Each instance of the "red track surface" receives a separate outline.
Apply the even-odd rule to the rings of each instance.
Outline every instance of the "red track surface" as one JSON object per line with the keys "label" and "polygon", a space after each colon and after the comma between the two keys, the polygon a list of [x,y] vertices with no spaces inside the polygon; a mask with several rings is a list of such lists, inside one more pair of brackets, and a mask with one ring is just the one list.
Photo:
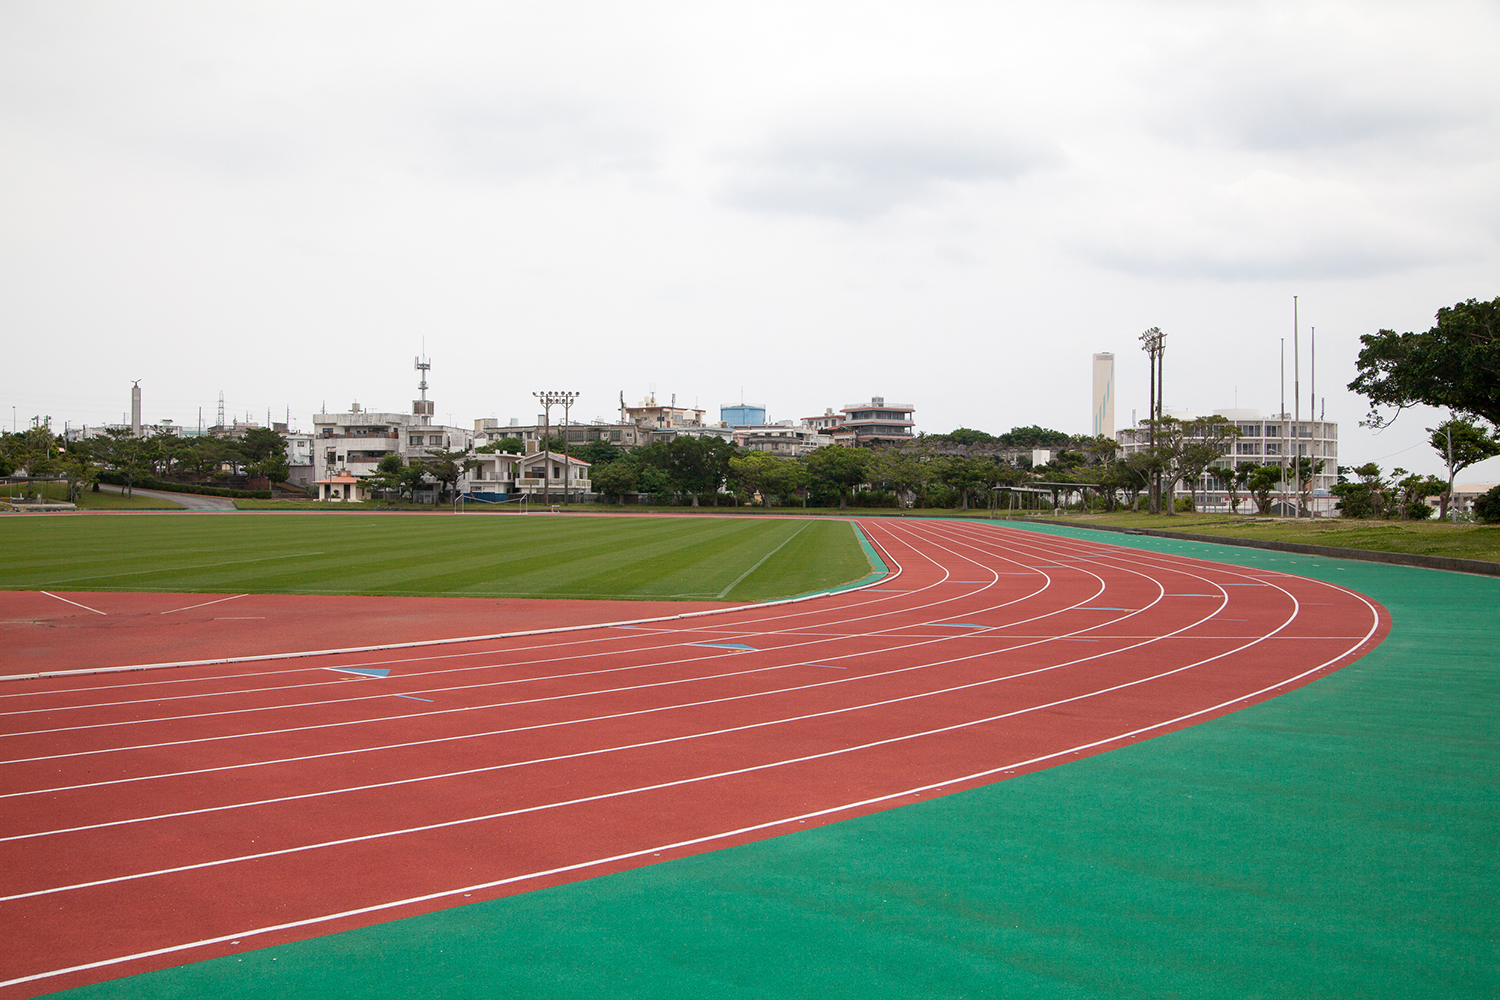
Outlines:
{"label": "red track surface", "polygon": [[[1200,722],[1286,691],[1359,658],[1389,630],[1385,611],[1354,592],[1302,578],[971,523],[874,521],[863,525],[894,571],[873,587],[795,604],[737,609],[658,623],[353,654],[17,681],[0,687],[0,997],[25,996],[547,886],[783,833],[999,780]],[[260,599],[256,631],[302,612],[303,599]],[[328,669],[354,666],[391,671],[379,680]],[[63,595],[93,608],[120,595]],[[358,598],[340,629],[360,631]]]}

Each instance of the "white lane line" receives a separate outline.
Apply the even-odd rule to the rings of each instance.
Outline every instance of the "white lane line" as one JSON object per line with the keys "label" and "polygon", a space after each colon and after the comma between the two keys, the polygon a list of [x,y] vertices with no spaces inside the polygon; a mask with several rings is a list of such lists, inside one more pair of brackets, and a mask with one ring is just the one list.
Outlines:
{"label": "white lane line", "polygon": [[106,613],[60,596],[46,591],[38,591],[44,595],[94,613],[100,615],[107,616]]}
{"label": "white lane line", "polygon": [[172,614],[181,611],[190,610],[241,598],[249,595],[247,594],[240,594],[231,596],[167,611],[158,613],[164,615]]}
{"label": "white lane line", "polygon": [[766,554],[758,561],[717,594],[716,599],[722,600],[740,583],[763,565],[767,561],[794,539],[812,522],[808,520],[778,546]]}
{"label": "white lane line", "polygon": [[681,620],[796,604],[825,597],[854,593],[898,577],[901,571],[898,564],[895,570],[861,585],[834,592],[819,592],[759,603],[614,622],[567,626],[442,639],[378,644],[362,646],[268,654],[263,654],[62,670],[20,674],[0,675],[0,681],[36,679],[65,676],[251,662],[446,645],[538,635],[546,635],[630,625]]}
{"label": "white lane line", "polygon": [[[422,901],[436,900],[463,892],[474,892],[480,889],[495,888],[499,886],[528,879],[535,879],[551,874],[565,873],[563,871],[574,871],[613,861],[621,861],[621,859],[638,858],[646,853],[659,853],[679,847],[689,846],[723,838],[730,837],[782,825],[800,820],[805,820],[862,807],[888,802],[892,799],[902,798],[931,790],[938,790],[956,784],[965,784],[1013,771],[1060,757],[1080,753],[1084,750],[1088,750],[1128,739],[1169,726],[1219,711],[1249,700],[1262,694],[1267,694],[1312,675],[1341,660],[1364,644],[1373,636],[1380,624],[1380,614],[1369,602],[1365,601],[1374,616],[1374,621],[1370,628],[1356,645],[1346,649],[1335,657],[1290,678],[1285,678],[1273,684],[1247,694],[1242,694],[1220,703],[1168,720],[1120,733],[1073,747],[1029,759],[975,772],[971,774],[940,781],[935,781],[898,792],[892,792],[855,802],[847,802],[836,807],[830,807],[808,813],[804,813],[782,819],[772,820],[751,826],[745,826],[734,831],[725,831],[718,834],[711,834],[685,841],[681,841],[652,849],[640,850],[640,852],[629,852],[624,855],[614,855],[604,859],[596,859],[590,862],[579,862],[575,864],[538,873],[521,874],[523,876],[512,876],[472,886],[462,886],[462,888],[414,897],[403,900],[394,901],[356,910],[348,910],[319,918],[309,918],[287,924],[278,925],[274,928],[260,928],[231,936],[224,936],[171,946],[167,948],[149,952],[137,952],[139,954],[91,963],[84,966],[75,966],[70,969],[52,970],[52,972],[40,973],[6,982],[0,982],[0,988],[6,987],[58,975],[106,966],[132,960],[132,958],[142,958],[182,951],[211,943],[219,943],[228,940],[240,939],[266,933],[273,930],[284,930],[289,927],[302,927],[362,913],[378,912]],[[432,823],[428,825],[394,831],[345,838],[341,840],[329,841],[319,844],[307,844],[289,849],[239,856],[239,858],[219,859],[219,861],[201,862],[191,865],[183,865],[173,868],[166,868],[162,870],[117,877],[113,879],[103,879],[71,886],[58,886],[58,888],[26,893],[0,898],[4,901],[21,900],[39,895],[47,895],[57,892],[73,891],[77,889],[93,888],[93,886],[112,885],[129,880],[144,879],[148,877],[182,873],[186,871],[193,871],[246,861],[261,861],[261,859],[271,858],[316,850],[325,847],[336,847],[348,844],[360,843],[408,834],[414,834],[465,825],[473,823],[487,822],[530,813],[575,805],[587,804],[628,795],[638,795],[642,793],[700,783],[704,781],[715,780],[758,771],[803,763],[813,760],[823,759],[875,747],[881,747],[927,736],[938,735],[984,724],[1002,720],[1037,711],[1087,699],[1131,687],[1168,676],[1183,672],[1224,657],[1231,654],[1227,652],[1216,657],[1210,657],[1196,663],[1190,664],[1146,678],[1142,678],[1094,691],[1041,705],[1033,706],[1015,711],[963,723],[959,723],[920,733],[916,733],[868,742],[857,747],[848,747],[816,754],[806,754],[800,757],[791,757],[787,759],[739,768],[707,775],[698,775],[692,778],[683,778],[673,781],[664,781],[646,786],[638,786],[633,789],[616,790],[578,798],[562,802],[547,802],[543,804],[506,810],[475,817],[466,817],[441,823]],[[1274,631],[1281,631],[1298,618],[1298,610],[1295,609],[1289,617]],[[1284,590],[1295,601],[1297,597]],[[1264,639],[1276,633],[1269,633]]]}

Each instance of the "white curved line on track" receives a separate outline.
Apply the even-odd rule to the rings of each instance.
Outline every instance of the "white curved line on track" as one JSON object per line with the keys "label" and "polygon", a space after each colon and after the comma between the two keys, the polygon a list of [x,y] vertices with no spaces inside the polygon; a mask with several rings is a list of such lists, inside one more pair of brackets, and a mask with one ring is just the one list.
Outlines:
{"label": "white curved line on track", "polygon": [[553,868],[303,919],[238,931],[233,933],[44,972],[0,982],[0,988],[167,955],[239,940],[397,909],[519,883],[688,848],[890,802],[929,791],[972,782],[1107,745],[1213,713],[1293,684],[1334,664],[1370,640],[1379,626],[1379,612],[1362,596],[1349,591],[1368,607],[1373,620],[1365,635],[1339,655],[1301,673],[1258,690],[1181,716],[1037,757],[869,798],[707,835]]}
{"label": "white curved line on track", "polygon": [[[591,756],[708,737],[776,725],[841,714],[873,708],[976,688],[1043,673],[1112,655],[1169,638],[1195,627],[1212,617],[1213,612],[1209,617],[1189,624],[1171,633],[1160,635],[1134,645],[1105,651],[1094,655],[1017,673],[949,687],[852,706],[780,719],[769,720],[711,731],[707,731],[640,743],[598,749],[525,761],[507,763],[438,774],[434,774],[338,789],[331,789],[308,793],[247,802],[226,804],[218,806],[158,815],[126,819],[49,831],[42,831],[8,837],[0,838],[0,842],[35,838],[45,836],[127,825],[137,823],[244,808],[316,798],[332,795],[370,790],[375,788],[390,787],[509,769],[532,764],[545,763]],[[746,697],[757,697],[771,694],[775,694],[867,679],[968,660],[995,654],[992,649],[977,654],[921,664],[875,674],[863,675],[857,677],[767,692],[761,692],[753,695],[714,700],[719,701],[741,700]],[[1214,657],[1199,661],[1198,666],[1257,644],[1279,631],[1297,617],[1298,609],[1295,597],[1289,594],[1293,601],[1293,610],[1291,616],[1275,630],[1240,646],[1223,652]],[[496,735],[534,729],[551,728],[560,725],[592,720],[575,720],[568,723],[550,723],[499,731],[490,735]],[[210,773],[221,770],[234,770],[271,763],[267,761],[208,769],[200,769],[192,773]],[[306,756],[293,760],[301,762],[318,757],[341,755],[356,752],[369,752],[367,748],[359,750]],[[629,713],[622,713],[605,718],[616,718],[626,715],[648,714],[657,711],[669,710],[667,706],[661,706]],[[460,737],[451,737],[405,744],[407,746],[469,738],[475,738],[475,733]],[[95,787],[101,784],[111,784],[126,783],[147,779],[137,777],[74,787]],[[1005,652],[1040,644],[1053,639],[1049,638],[1007,648]],[[1149,605],[1144,609],[1123,617],[1131,617],[1148,609],[1153,605]],[[1096,625],[1077,632],[1091,631],[1102,626]],[[961,558],[967,558],[944,547],[938,546]],[[1194,577],[1213,586],[1213,582],[1201,577]],[[41,790],[28,793],[11,793],[14,794],[39,794]],[[1222,588],[1218,588],[1224,596],[1227,602],[1227,594]],[[1123,686],[1132,686],[1127,684],[1104,690],[1115,690]],[[1178,671],[1175,670],[1158,676],[1167,676]],[[1162,590],[1159,581],[1157,581],[1158,592]],[[53,789],[48,791],[59,791],[64,789]],[[1144,680],[1133,683],[1145,683]]]}
{"label": "white curved line on track", "polygon": [[[606,694],[616,694],[639,690],[677,685],[771,671],[805,665],[805,659],[799,658],[794,662],[776,664],[744,670],[603,689],[591,689],[547,697],[462,706],[446,709],[432,710],[315,724],[306,726],[216,735],[185,740],[102,748],[1,761],[0,764],[31,763],[75,757],[229,740],[377,723],[431,718],[442,715],[448,715]],[[268,706],[251,709],[139,720],[130,720],[120,723],[101,723],[48,730],[29,731],[2,735],[53,735],[58,733],[157,722],[166,722],[241,714],[245,712],[268,711],[289,707],[300,708],[354,701],[375,701],[390,697],[393,692],[387,692],[357,699],[338,699],[279,706]],[[956,641],[969,637],[956,634],[924,638],[913,642],[821,658],[831,660],[858,657]],[[1104,581],[1094,573],[1084,571],[1100,583],[1100,588],[1091,595],[1067,606],[986,630],[991,631],[1028,624],[1071,611],[1099,597],[1105,590]],[[844,636],[822,637],[802,643],[793,643],[760,651],[770,653],[840,641]],[[964,615],[978,614],[1015,604],[1036,596],[1050,588],[1052,581],[1048,575],[1048,584],[1042,590],[982,609],[972,609]],[[1122,620],[1118,617],[1062,636],[1048,636],[1010,649],[1054,641],[1085,632]],[[721,659],[731,654],[722,653],[640,665],[644,667],[678,665],[684,663]],[[411,692],[436,693],[494,686],[505,682],[488,682],[484,684],[456,686],[448,688],[414,688]],[[858,676],[779,690],[773,693],[851,682],[882,675],[868,674]],[[910,610],[918,610],[973,597],[975,592],[964,594]],[[736,699],[731,698],[689,703],[694,706]],[[862,616],[839,623],[844,624],[879,616]],[[663,648],[676,648],[694,643],[677,642]],[[764,693],[758,692],[735,697],[761,697]],[[904,629],[931,622],[906,624],[898,628]],[[593,658],[598,653],[580,654],[581,658]],[[866,635],[877,636],[891,629],[872,632]],[[1137,614],[1156,604],[1155,600],[1145,608],[1131,614]],[[545,676],[535,680],[551,680],[553,676]],[[1158,583],[1158,601],[1163,590]],[[989,655],[994,651],[987,651],[974,656]],[[908,667],[894,672],[903,672],[912,668]],[[763,635],[772,635],[778,633],[757,633]],[[1151,640],[1162,638],[1154,635]],[[938,663],[953,662],[945,660]]]}

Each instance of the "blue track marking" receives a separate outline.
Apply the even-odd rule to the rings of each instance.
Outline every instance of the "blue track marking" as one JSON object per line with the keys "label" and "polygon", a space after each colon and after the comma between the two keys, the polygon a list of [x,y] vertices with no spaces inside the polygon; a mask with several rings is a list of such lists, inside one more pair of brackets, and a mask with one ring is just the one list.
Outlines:
{"label": "blue track marking", "polygon": [[408,699],[431,703],[434,700],[398,693],[396,696]]}
{"label": "blue track marking", "polygon": [[1139,609],[1116,607],[1112,607],[1097,606],[1093,607],[1085,607],[1078,610],[1103,611],[1134,611]]}
{"label": "blue track marking", "polygon": [[982,629],[991,627],[986,625],[966,623],[937,623],[937,627],[954,627],[959,628]]}
{"label": "blue track marking", "polygon": [[847,667],[833,665],[812,663],[808,663],[804,666],[832,669],[847,669]]}
{"label": "blue track marking", "polygon": [[739,643],[694,643],[690,645],[703,647],[728,649],[740,651],[756,651],[755,647]]}
{"label": "blue track marking", "polygon": [[383,668],[335,667],[327,667],[328,670],[339,672],[350,673],[373,678],[383,678],[389,675],[390,670]]}

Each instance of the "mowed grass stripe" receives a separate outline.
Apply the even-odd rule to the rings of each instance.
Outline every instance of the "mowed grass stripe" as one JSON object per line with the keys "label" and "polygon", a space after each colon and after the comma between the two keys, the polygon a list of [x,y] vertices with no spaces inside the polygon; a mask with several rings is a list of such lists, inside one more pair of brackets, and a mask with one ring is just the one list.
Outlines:
{"label": "mowed grass stripe", "polygon": [[219,517],[69,517],[0,521],[0,539],[5,555],[0,587],[11,589],[339,594],[656,599],[710,599],[765,558],[733,591],[732,600],[765,600],[839,586],[871,572],[854,527],[849,522],[779,518],[629,518],[245,514]]}

